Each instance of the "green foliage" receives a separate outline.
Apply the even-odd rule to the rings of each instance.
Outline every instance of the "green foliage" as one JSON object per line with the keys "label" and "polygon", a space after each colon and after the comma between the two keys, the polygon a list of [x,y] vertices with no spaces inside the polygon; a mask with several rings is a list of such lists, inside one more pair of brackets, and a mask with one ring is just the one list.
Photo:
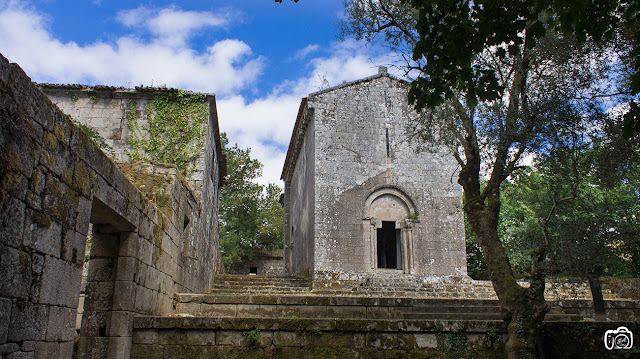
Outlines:
{"label": "green foliage", "polygon": [[147,102],[144,111],[146,115],[146,126],[140,126],[136,101],[130,100],[127,105],[126,118],[128,127],[132,134],[129,140],[130,149],[127,153],[133,161],[142,160],[173,164],[184,173],[188,172],[190,166],[202,152],[208,123],[208,109],[206,105],[204,94],[180,91],[159,94]]}
{"label": "green foliage", "polygon": [[258,160],[250,158],[250,149],[241,149],[236,145],[230,147],[226,134],[222,133],[221,138],[224,151],[227,157],[228,176],[226,185],[221,188],[220,207],[220,242],[224,265],[239,261],[243,257],[253,258],[255,250],[261,249],[270,250],[282,248],[283,228],[283,210],[279,202],[282,190],[274,184],[270,184],[265,187],[254,182],[261,173],[262,165]]}
{"label": "green foliage", "polygon": [[106,152],[111,158],[115,158],[115,151],[111,146],[107,144],[105,139],[96,131],[92,128],[77,121],[73,119],[73,121],[83,132],[95,145]]}
{"label": "green foliage", "polygon": [[488,268],[476,235],[472,230],[465,216],[465,231],[466,247],[467,269],[468,275],[474,279],[481,280],[485,280],[489,279],[488,274]]}
{"label": "green foliage", "polygon": [[574,37],[582,43],[588,39],[601,43],[622,37],[631,44],[630,50],[626,55],[634,71],[629,78],[630,93],[637,94],[640,90],[640,42],[640,28],[637,24],[640,16],[640,7],[637,2],[609,0],[591,0],[576,2],[553,2],[545,0],[520,0],[507,3],[496,1],[447,1],[413,0],[412,4],[419,12],[416,28],[420,36],[413,53],[413,60],[423,60],[427,64],[421,68],[422,76],[413,84],[411,96],[418,108],[428,108],[440,105],[446,99],[454,97],[457,92],[465,93],[468,105],[472,107],[480,101],[499,99],[505,89],[502,85],[498,68],[487,68],[476,60],[482,54],[490,51],[496,59],[501,60],[534,48],[550,31],[556,31],[567,37]]}
{"label": "green foliage", "polygon": [[538,158],[535,168],[526,169],[516,172],[512,180],[503,184],[501,216],[499,231],[515,270],[522,275],[530,270],[531,263],[529,253],[549,241],[550,259],[545,265],[547,272],[556,275],[585,276],[590,273],[605,276],[627,277],[640,275],[640,192],[640,144],[623,140],[620,130],[615,124],[610,123],[603,128],[606,136],[593,139],[589,147],[559,147]]}
{"label": "green foliage", "polygon": [[249,347],[254,348],[258,348],[260,345],[261,337],[262,339],[261,334],[259,330],[257,329],[247,331],[243,332],[243,335]]}
{"label": "green foliage", "polygon": [[79,99],[76,93],[72,92],[67,92],[67,95],[71,101],[75,102]]}

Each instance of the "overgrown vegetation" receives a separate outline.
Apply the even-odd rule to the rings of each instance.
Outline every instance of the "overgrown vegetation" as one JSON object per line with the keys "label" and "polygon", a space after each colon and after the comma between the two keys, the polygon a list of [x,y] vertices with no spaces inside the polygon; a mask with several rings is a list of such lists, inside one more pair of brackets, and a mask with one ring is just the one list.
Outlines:
{"label": "overgrown vegetation", "polygon": [[91,141],[98,147],[108,154],[111,158],[115,158],[115,151],[111,146],[107,144],[105,139],[98,132],[92,128],[73,119],[74,124],[76,124]]}
{"label": "overgrown vegetation", "polygon": [[[202,154],[208,122],[208,109],[205,102],[206,95],[179,90],[174,92],[162,93],[149,100],[144,107],[145,119],[139,118],[139,111],[135,100],[130,100],[127,105],[126,116],[127,125],[131,132],[128,142],[130,149],[126,150],[132,161],[154,161],[175,165],[184,175],[188,173],[197,157]],[[146,125],[141,125],[141,120],[146,120]]]}

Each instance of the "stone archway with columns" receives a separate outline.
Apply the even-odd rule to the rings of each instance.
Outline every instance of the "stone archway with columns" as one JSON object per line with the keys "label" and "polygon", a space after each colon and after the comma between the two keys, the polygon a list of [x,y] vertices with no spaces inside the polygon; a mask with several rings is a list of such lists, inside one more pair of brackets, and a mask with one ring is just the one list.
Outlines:
{"label": "stone archway with columns", "polygon": [[[363,231],[364,243],[369,248],[367,261],[370,265],[370,270],[376,272],[392,272],[408,274],[413,273],[415,267],[413,245],[414,229],[415,218],[417,213],[413,200],[402,191],[394,187],[383,187],[375,190],[367,197],[363,210]],[[399,234],[396,246],[397,254],[395,260],[397,264],[394,269],[382,266],[379,257],[381,252],[379,246],[380,242],[378,238],[384,229],[386,231],[391,223]]]}

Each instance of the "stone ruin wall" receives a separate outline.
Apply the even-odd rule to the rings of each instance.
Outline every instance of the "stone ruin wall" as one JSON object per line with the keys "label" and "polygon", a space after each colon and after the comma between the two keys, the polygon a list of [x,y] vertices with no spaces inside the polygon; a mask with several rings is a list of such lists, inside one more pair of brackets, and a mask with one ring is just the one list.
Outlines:
{"label": "stone ruin wall", "polygon": [[78,350],[81,357],[104,358],[127,358],[131,349],[133,316],[141,314],[167,314],[171,309],[175,292],[206,292],[221,264],[218,248],[217,200],[219,183],[216,133],[215,102],[211,104],[210,129],[207,140],[207,152],[215,154],[206,158],[202,202],[198,203],[174,168],[133,164],[125,169],[128,176],[147,172],[168,178],[159,192],[164,198],[163,206],[157,206],[144,197],[112,160],[93,144],[85,134],[36,87],[19,67],[0,55],[0,263],[0,352],[7,358],[71,358],[74,349],[75,325],[89,223],[93,225],[92,247],[89,256],[89,274]]}
{"label": "stone ruin wall", "polygon": [[[63,85],[51,84],[38,84],[39,88],[65,113],[78,122],[90,127],[99,133],[113,150],[114,160],[119,161],[129,161],[130,159],[126,149],[130,149],[129,141],[131,140],[132,132],[127,122],[127,113],[130,101],[135,102],[136,118],[141,129],[148,125],[146,109],[147,104],[154,96],[178,91],[174,89],[139,87],[132,89],[104,86]],[[187,178],[198,199],[200,199],[203,185],[205,169],[205,154],[204,150],[189,169]],[[207,95],[206,101],[210,103],[216,100],[213,95]]]}

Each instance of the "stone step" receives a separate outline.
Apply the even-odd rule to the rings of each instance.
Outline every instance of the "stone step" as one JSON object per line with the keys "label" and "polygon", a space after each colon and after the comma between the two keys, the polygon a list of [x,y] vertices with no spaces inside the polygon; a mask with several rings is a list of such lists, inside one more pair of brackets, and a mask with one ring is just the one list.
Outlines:
{"label": "stone step", "polygon": [[274,276],[264,275],[232,275],[227,274],[223,275],[216,276],[216,282],[238,282],[259,283],[263,282],[276,283],[303,283],[310,284],[310,280],[308,279],[297,277]]}
{"label": "stone step", "polygon": [[[210,294],[178,294],[175,299],[175,315],[212,316],[238,318],[324,318],[355,319],[359,318],[382,319],[436,319],[459,320],[501,320],[499,304],[496,300],[466,299],[444,299],[383,297],[379,298],[365,297],[318,296],[313,294],[285,295],[278,294],[264,295],[257,294],[249,295],[232,295]],[[558,303],[548,302],[551,308],[546,320],[573,321],[593,317],[592,301],[569,300]],[[608,314],[614,319],[640,318],[640,301],[607,301]]]}

